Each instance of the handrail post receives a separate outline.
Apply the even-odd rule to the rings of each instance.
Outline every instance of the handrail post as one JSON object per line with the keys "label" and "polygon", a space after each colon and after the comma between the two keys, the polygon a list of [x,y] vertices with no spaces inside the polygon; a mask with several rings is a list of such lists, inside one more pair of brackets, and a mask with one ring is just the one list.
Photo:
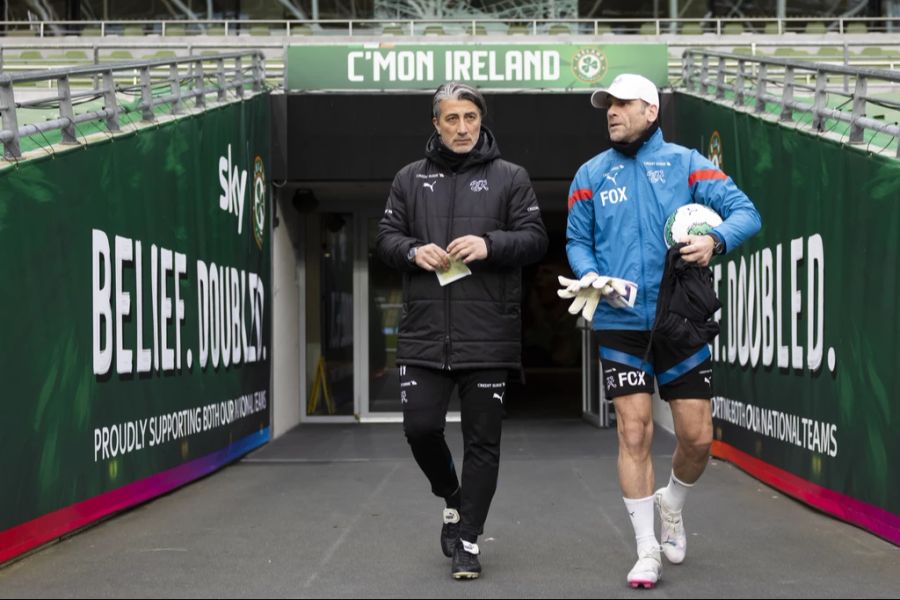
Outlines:
{"label": "handrail post", "polygon": [[726,62],[725,57],[720,57],[717,76],[715,99],[724,99],[725,95],[725,84]]}
{"label": "handrail post", "polygon": [[104,107],[109,113],[106,119],[107,130],[111,132],[116,132],[120,131],[119,112],[116,95],[115,79],[111,70],[103,73],[103,85]]}
{"label": "handrail post", "polygon": [[742,107],[744,103],[744,77],[745,61],[738,59],[738,68],[736,77],[732,87],[735,94],[734,106]]}
{"label": "handrail post", "polygon": [[852,143],[862,143],[864,140],[864,128],[858,124],[858,120],[865,116],[867,85],[867,81],[865,77],[861,76],[857,76],[856,84],[854,93],[851,126],[849,140]]}
{"label": "handrail post", "polygon": [[692,77],[693,69],[693,54],[689,51],[684,54],[686,54],[686,58],[683,63],[682,68],[682,78],[689,90],[693,85]]}
{"label": "handrail post", "polygon": [[709,56],[705,53],[702,58],[702,63],[700,79],[698,83],[697,90],[706,95],[708,92],[709,61]]}
{"label": "handrail post", "polygon": [[765,112],[766,102],[767,76],[767,65],[763,63],[758,64],[757,79],[757,87],[755,112],[759,114]]}
{"label": "handrail post", "polygon": [[242,67],[242,61],[240,56],[235,58],[235,65],[236,75],[235,73],[237,95],[241,98],[245,97],[244,96],[244,83]]}
{"label": "handrail post", "polygon": [[260,64],[261,60],[261,56],[258,54],[254,54],[251,59],[252,63],[252,68],[253,84],[252,88],[254,92],[259,92],[262,88],[262,80]]}
{"label": "handrail post", "polygon": [[782,105],[780,117],[780,121],[789,122],[793,120],[793,108],[795,75],[793,66],[786,66],[783,80],[783,84]]}
{"label": "handrail post", "polygon": [[227,97],[227,93],[225,81],[224,66],[224,59],[217,59],[217,68],[216,79],[218,88],[217,95],[217,101],[221,103],[226,101]]}
{"label": "handrail post", "polygon": [[152,122],[154,119],[153,102],[152,93],[150,67],[143,67],[141,70],[141,86],[142,108],[142,120],[146,122]]}
{"label": "handrail post", "polygon": [[816,86],[814,99],[813,120],[812,127],[818,131],[823,131],[825,127],[825,118],[824,113],[827,97],[825,87],[826,89],[827,76],[825,72],[818,70],[816,72]]}
{"label": "handrail post", "polygon": [[181,113],[182,111],[181,88],[179,78],[179,72],[178,63],[170,65],[170,83],[172,94],[176,97],[172,103],[172,107],[171,111],[173,115]]}
{"label": "handrail post", "polygon": [[205,85],[205,81],[203,63],[202,59],[194,62],[194,83],[197,94],[195,104],[196,108],[201,109],[206,108],[206,102],[204,90]]}
{"label": "handrail post", "polygon": [[4,150],[3,157],[8,160],[21,157],[16,109],[13,86],[11,82],[0,82],[0,121],[4,130],[8,131],[12,134],[12,138],[8,141],[4,142]]}
{"label": "handrail post", "polygon": [[61,128],[61,132],[62,136],[61,143],[65,145],[77,144],[76,130],[74,120],[74,108],[72,102],[70,83],[67,74],[57,79],[57,86],[59,97],[59,112],[60,116],[68,120],[68,124]]}

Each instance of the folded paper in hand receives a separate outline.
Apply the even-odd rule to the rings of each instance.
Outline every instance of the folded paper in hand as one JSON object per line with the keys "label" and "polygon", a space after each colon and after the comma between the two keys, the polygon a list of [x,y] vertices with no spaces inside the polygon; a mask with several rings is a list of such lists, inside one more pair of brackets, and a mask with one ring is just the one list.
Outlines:
{"label": "folded paper in hand", "polygon": [[450,265],[446,271],[435,271],[439,282],[442,287],[471,275],[471,271],[465,263],[458,259],[452,258],[450,260]]}

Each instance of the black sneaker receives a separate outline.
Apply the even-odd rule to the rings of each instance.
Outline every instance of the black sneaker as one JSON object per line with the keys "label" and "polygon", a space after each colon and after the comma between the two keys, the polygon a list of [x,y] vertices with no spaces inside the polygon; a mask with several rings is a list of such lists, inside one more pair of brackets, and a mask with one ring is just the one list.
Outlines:
{"label": "black sneaker", "polygon": [[478,578],[481,574],[482,569],[479,560],[479,551],[476,544],[472,544],[474,547],[474,552],[467,551],[464,545],[462,539],[458,539],[453,553],[452,568],[452,577],[457,580]]}
{"label": "black sneaker", "polygon": [[447,557],[452,557],[454,548],[459,537],[460,517],[459,513],[456,509],[448,508],[443,510],[443,524],[441,532],[441,547],[443,554]]}

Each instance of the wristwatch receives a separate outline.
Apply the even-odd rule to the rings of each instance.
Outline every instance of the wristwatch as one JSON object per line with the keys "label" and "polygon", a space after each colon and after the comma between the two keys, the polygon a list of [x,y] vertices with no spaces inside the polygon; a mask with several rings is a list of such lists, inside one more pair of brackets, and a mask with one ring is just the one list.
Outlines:
{"label": "wristwatch", "polygon": [[714,240],[713,255],[719,255],[724,254],[725,250],[725,243],[721,236],[717,233],[712,231],[707,234]]}
{"label": "wristwatch", "polygon": [[411,262],[415,262],[417,252],[417,248],[416,246],[412,246],[409,250],[407,254],[407,259]]}

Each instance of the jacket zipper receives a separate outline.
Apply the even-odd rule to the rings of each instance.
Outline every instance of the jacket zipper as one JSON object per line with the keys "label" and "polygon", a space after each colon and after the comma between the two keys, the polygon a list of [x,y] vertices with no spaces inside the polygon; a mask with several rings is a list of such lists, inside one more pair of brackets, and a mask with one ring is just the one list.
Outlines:
{"label": "jacket zipper", "polygon": [[[646,284],[645,269],[645,263],[643,237],[643,232],[640,207],[639,205],[636,212],[637,216],[637,225],[641,258],[640,264],[641,272],[641,282]],[[638,160],[638,156],[636,154],[633,159],[635,162],[635,171],[637,171],[637,182],[641,182],[641,174],[644,174],[644,180],[647,177]],[[646,285],[640,285],[643,305],[647,308],[647,296]],[[649,320],[649,315],[645,316],[646,327],[648,330],[652,328],[652,324]],[[640,192],[635,195],[635,202],[640,204]]]}
{"label": "jacket zipper", "polygon": [[[444,351],[444,369],[448,370],[452,370],[452,365],[450,359],[452,348],[452,342],[450,334],[451,328],[451,311],[450,292],[451,286],[445,286],[444,290],[445,300],[445,328]],[[456,190],[456,180],[457,174],[454,172],[451,177],[451,191],[446,240],[448,244],[451,242],[452,229]]]}

